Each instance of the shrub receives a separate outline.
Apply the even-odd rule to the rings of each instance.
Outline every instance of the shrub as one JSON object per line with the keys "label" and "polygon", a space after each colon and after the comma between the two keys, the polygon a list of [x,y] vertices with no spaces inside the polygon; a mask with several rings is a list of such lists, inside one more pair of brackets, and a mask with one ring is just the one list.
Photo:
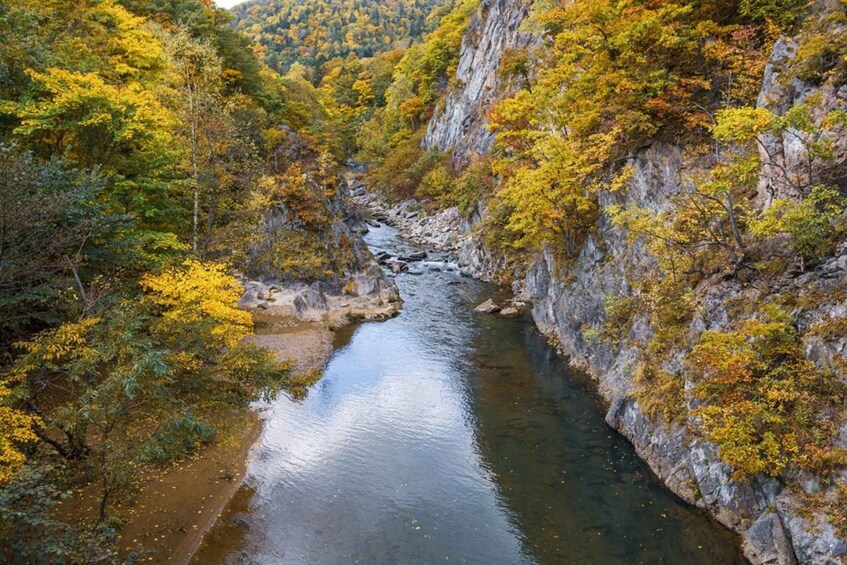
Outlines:
{"label": "shrub", "polygon": [[832,252],[836,241],[842,230],[834,222],[844,211],[844,201],[837,189],[831,186],[815,185],[809,195],[801,200],[776,199],[759,220],[752,223],[751,232],[756,236],[767,237],[783,234],[789,235],[789,246],[802,263],[807,260],[820,258]]}
{"label": "shrub", "polygon": [[820,470],[827,462],[841,459],[832,444],[836,426],[831,410],[842,405],[847,395],[844,384],[827,371],[819,371],[805,355],[802,342],[788,314],[774,306],[766,306],[758,317],[741,321],[730,331],[706,330],[692,352],[690,363],[691,373],[698,382],[693,395],[704,404],[693,412],[705,437],[718,446],[721,458],[735,469],[733,478],[740,479],[760,473],[778,477],[790,466]]}

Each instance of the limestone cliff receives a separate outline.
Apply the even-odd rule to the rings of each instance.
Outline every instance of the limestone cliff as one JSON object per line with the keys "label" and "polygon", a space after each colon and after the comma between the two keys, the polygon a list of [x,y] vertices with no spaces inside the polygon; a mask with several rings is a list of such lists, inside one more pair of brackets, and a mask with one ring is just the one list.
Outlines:
{"label": "limestone cliff", "polygon": [[[637,452],[676,495],[707,510],[721,522],[742,535],[746,556],[754,563],[847,563],[847,543],[822,513],[812,516],[800,510],[802,494],[776,479],[761,477],[745,482],[732,481],[732,469],[719,460],[716,447],[693,434],[688,426],[670,425],[647,417],[633,396],[632,373],[639,354],[637,344],[646,342],[654,330],[646,319],[636,320],[624,345],[614,346],[588,336],[605,321],[605,296],[624,296],[631,292],[626,274],[650,269],[653,261],[640,246],[628,246],[625,233],[602,214],[596,229],[588,239],[575,262],[565,267],[558,266],[552,252],[541,253],[526,270],[514,271],[516,289],[532,300],[532,314],[539,328],[578,366],[592,374],[609,406],[607,422],[634,443]],[[485,0],[468,28],[462,46],[455,87],[429,124],[424,145],[452,152],[457,165],[491,148],[492,137],[485,127],[485,112],[494,100],[509,94],[495,72],[505,49],[537,41],[519,30],[529,8],[520,0]],[[825,297],[812,307],[792,311],[803,334],[816,323],[847,315],[842,293],[847,286],[847,244],[842,244],[834,255],[807,272],[787,272],[777,284],[764,287],[746,283],[732,277],[713,277],[701,282],[695,291],[702,307],[688,329],[694,336],[707,329],[727,329],[736,315],[730,306],[733,302],[776,300],[782,295],[802,296],[814,292]],[[638,152],[628,163],[635,170],[625,197],[601,193],[599,205],[630,204],[658,211],[669,206],[669,199],[679,190],[679,171],[685,156],[685,146],[656,143]],[[781,114],[815,93],[821,95],[828,109],[844,107],[847,87],[807,84],[797,78],[779,79],[796,48],[791,38],[778,41],[764,77],[758,104]],[[765,208],[775,197],[787,195],[775,178],[774,172],[806,166],[796,135],[769,136],[761,148],[763,165],[756,205]],[[486,213],[484,202],[464,225],[464,236],[457,245],[462,272],[487,279],[504,267],[503,260],[485,246],[474,228]],[[847,339],[826,342],[806,334],[807,355],[819,363],[847,354]],[[835,157],[827,165],[813,164],[832,182],[843,186],[847,144],[847,134],[836,132]],[[817,477],[804,475],[795,481],[809,494],[823,488]],[[687,351],[675,351],[671,363],[680,368]],[[841,431],[840,441],[847,447],[847,425]],[[847,482],[847,472],[842,471],[841,480]]]}

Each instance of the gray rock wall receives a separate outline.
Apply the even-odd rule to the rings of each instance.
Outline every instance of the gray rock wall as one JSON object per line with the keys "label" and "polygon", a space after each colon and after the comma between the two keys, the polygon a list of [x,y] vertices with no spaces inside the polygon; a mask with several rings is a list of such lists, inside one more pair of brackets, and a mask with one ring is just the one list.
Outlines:
{"label": "gray rock wall", "polygon": [[[803,516],[798,495],[777,480],[764,477],[744,483],[731,480],[732,470],[719,459],[715,446],[698,439],[684,426],[672,426],[648,418],[632,395],[631,375],[638,358],[638,348],[629,345],[613,348],[598,339],[586,339],[585,329],[600,328],[605,318],[604,297],[629,295],[627,274],[650,271],[655,265],[639,246],[629,246],[622,231],[612,226],[605,214],[575,262],[562,268],[550,252],[541,253],[525,272],[517,272],[516,291],[532,300],[532,314],[538,326],[576,366],[590,373],[597,381],[599,390],[609,404],[607,422],[631,441],[638,452],[670,489],[688,502],[704,508],[724,524],[742,535],[744,552],[753,563],[847,563],[847,546],[823,516]],[[517,31],[527,12],[526,3],[516,0],[485,0],[464,37],[457,76],[460,85],[430,122],[423,145],[453,152],[455,163],[462,165],[473,155],[489,150],[493,141],[485,126],[485,114],[491,103],[507,94],[495,72],[505,48],[529,45],[535,40]],[[755,290],[733,280],[709,279],[697,289],[704,311],[690,326],[694,336],[706,329],[727,328],[733,320],[725,305],[727,299],[764,301],[781,292],[804,293],[812,281],[821,281],[823,292],[833,291],[847,281],[847,246],[811,273],[786,275],[777,288]],[[624,202],[614,202],[612,194],[600,194],[601,206],[617,203],[661,211],[667,207],[670,197],[678,190],[682,155],[679,147],[656,143],[631,160],[635,173]],[[807,162],[792,132],[767,138],[762,149],[763,168],[758,204],[766,207],[774,197],[793,196],[778,175],[793,170],[798,175]],[[815,88],[780,76],[795,50],[791,39],[778,42],[765,76],[759,104],[781,114],[806,99]],[[486,212],[483,202],[474,217],[462,224],[463,237],[457,244],[462,272],[488,280],[507,265],[485,246],[476,229]],[[836,300],[804,313],[796,312],[803,332],[817,321],[846,315],[847,305]],[[827,343],[808,338],[810,357],[819,362],[847,353],[847,342]],[[825,85],[820,91],[830,109],[844,103],[846,91]],[[847,135],[835,131],[836,159],[828,167],[843,170]],[[646,343],[653,331],[646,320],[635,322],[629,340]],[[823,486],[813,478],[802,482],[810,492]],[[687,352],[680,351],[675,354],[678,369]],[[832,172],[821,169],[822,177]],[[842,433],[847,444],[847,428]]]}
{"label": "gray rock wall", "polygon": [[474,155],[485,153],[491,148],[493,137],[485,127],[485,115],[492,102],[507,93],[497,72],[502,55],[507,49],[527,46],[532,40],[531,36],[519,32],[519,26],[527,15],[530,3],[523,0],[483,0],[479,9],[469,23],[462,45],[456,76],[459,85],[449,95],[443,107],[438,108],[428,127],[423,142],[424,149],[453,150],[454,162],[459,167]]}

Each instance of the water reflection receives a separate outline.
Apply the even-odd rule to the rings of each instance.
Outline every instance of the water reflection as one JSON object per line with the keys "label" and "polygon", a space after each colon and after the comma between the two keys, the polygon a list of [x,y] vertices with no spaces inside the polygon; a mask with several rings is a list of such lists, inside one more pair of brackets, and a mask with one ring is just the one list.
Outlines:
{"label": "water reflection", "polygon": [[[490,287],[467,281],[459,285],[456,273],[430,272],[420,276],[402,275],[398,281],[406,305],[400,316],[387,322],[361,325],[335,353],[322,380],[302,403],[281,399],[272,404],[258,457],[250,466],[247,483],[254,491],[249,511],[237,513],[242,547],[221,552],[229,557],[212,559],[207,547],[203,562],[260,563],[549,563],[741,563],[735,538],[708,518],[679,502],[657,485],[629,444],[606,427],[596,398],[579,379],[573,379],[527,320],[510,320],[472,314],[472,305],[494,291]],[[369,242],[375,249],[405,250],[389,227],[371,231]]]}

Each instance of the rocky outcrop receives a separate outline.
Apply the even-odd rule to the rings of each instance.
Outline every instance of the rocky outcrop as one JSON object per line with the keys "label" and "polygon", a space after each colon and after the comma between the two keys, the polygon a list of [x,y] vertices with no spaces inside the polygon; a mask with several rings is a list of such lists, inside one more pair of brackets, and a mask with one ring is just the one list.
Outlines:
{"label": "rocky outcrop", "polygon": [[369,273],[359,273],[353,276],[341,292],[335,292],[318,281],[312,284],[298,283],[271,283],[255,280],[243,282],[245,291],[238,305],[242,308],[259,311],[265,315],[311,322],[320,322],[332,328],[338,328],[352,321],[363,320],[385,320],[395,315],[399,310],[401,303],[396,287],[391,279],[382,276],[381,269],[379,274]]}
{"label": "rocky outcrop", "polygon": [[428,127],[423,143],[424,149],[452,150],[455,165],[466,164],[473,155],[488,152],[493,142],[493,135],[486,129],[484,116],[493,101],[508,94],[508,89],[497,72],[502,56],[509,49],[527,47],[533,40],[532,36],[520,32],[519,28],[528,12],[530,3],[523,0],[483,0],[478,11],[470,21],[462,43],[456,76],[459,86],[452,90],[443,106],[437,110]]}
{"label": "rocky outcrop", "polygon": [[[604,215],[574,262],[560,266],[551,252],[541,253],[524,272],[508,268],[504,260],[488,249],[477,231],[487,212],[482,202],[472,218],[460,220],[460,235],[452,244],[463,273],[488,280],[504,270],[514,277],[517,294],[532,301],[532,315],[539,328],[578,367],[592,374],[609,406],[606,421],[633,443],[637,452],[672,491],[691,504],[704,508],[723,524],[741,534],[745,555],[754,563],[847,563],[847,542],[838,535],[823,512],[811,516],[802,510],[804,493],[827,493],[826,483],[807,476],[791,487],[766,476],[742,482],[732,480],[732,470],[719,459],[716,447],[693,434],[688,426],[672,425],[647,417],[633,396],[632,374],[640,355],[637,343],[647,343],[654,330],[646,319],[637,320],[621,346],[614,347],[590,335],[605,321],[605,297],[631,295],[627,280],[635,273],[648,273],[656,269],[653,261],[639,245],[629,246],[624,233]],[[495,72],[505,48],[533,42],[517,30],[526,13],[525,2],[506,0],[484,1],[464,37],[457,75],[459,85],[429,124],[424,146],[453,151],[454,163],[460,164],[491,147],[491,137],[485,128],[485,111],[492,102],[508,93]],[[814,292],[829,297],[813,308],[794,312],[801,333],[806,333],[814,324],[847,316],[847,304],[838,298],[847,286],[847,246],[843,246],[833,257],[806,273],[789,272],[772,288],[755,288],[730,277],[714,277],[701,283],[696,290],[702,309],[688,330],[695,336],[707,329],[727,329],[737,317],[727,305],[731,303],[757,303]],[[600,193],[600,205],[629,205],[659,211],[667,209],[679,186],[684,147],[657,143],[638,152],[628,163],[634,172],[626,197]],[[847,96],[847,86],[813,86],[783,76],[796,47],[790,39],[779,40],[765,75],[759,103],[780,115],[817,92],[824,102],[824,111],[842,107]],[[761,149],[764,164],[757,205],[766,206],[775,198],[795,195],[777,175],[808,170],[808,162],[797,132],[767,136]],[[834,138],[834,161],[812,164],[823,180],[844,184],[844,164],[847,159],[847,135],[841,130],[828,133]],[[847,340],[827,341],[807,334],[806,341],[809,358],[822,365],[847,354]],[[679,372],[687,351],[676,351],[667,368]],[[847,426],[840,432],[847,446]]]}
{"label": "rocky outcrop", "polygon": [[[795,198],[800,196],[800,187],[822,182],[838,185],[843,191],[847,191],[847,175],[843,174],[844,165],[847,160],[847,125],[841,123],[818,135],[790,128],[780,132],[767,133],[762,136],[759,151],[762,169],[758,190],[758,206],[768,207],[774,198]],[[776,42],[769,62],[766,66],[762,87],[757,103],[759,107],[766,108],[777,115],[785,115],[791,108],[807,103],[811,95],[817,99],[812,106],[813,118],[819,125],[828,113],[834,110],[847,111],[847,85],[828,82],[821,84],[811,84],[791,74],[791,64],[797,53],[798,45],[794,39],[783,37]],[[810,142],[823,142],[826,137],[832,142],[832,157],[825,160],[806,151],[804,144]],[[840,27],[844,34],[847,27],[843,24],[832,24]],[[810,178],[810,171],[814,171],[814,178]]]}
{"label": "rocky outcrop", "polygon": [[[572,364],[590,373],[597,381],[600,392],[610,405],[606,421],[631,441],[639,454],[672,491],[688,502],[708,510],[718,521],[742,534],[745,555],[754,563],[838,563],[847,558],[847,547],[821,514],[811,521],[801,518],[802,493],[788,489],[783,483],[765,476],[742,482],[732,480],[732,469],[722,463],[714,446],[698,438],[684,426],[672,426],[648,418],[633,397],[632,374],[639,357],[638,344],[646,344],[654,331],[647,321],[638,319],[618,349],[590,336],[586,330],[601,327],[605,318],[603,297],[628,295],[627,273],[650,271],[654,263],[637,247],[627,246],[623,233],[601,218],[599,231],[587,241],[579,257],[563,278],[551,253],[543,253],[528,270],[523,283],[533,305],[532,314],[539,328],[570,358]],[[821,292],[834,298],[799,316],[800,332],[806,332],[813,324],[843,316],[846,305],[837,298],[847,282],[847,247],[809,273],[787,273],[775,288],[753,288],[734,279],[715,278],[702,282],[696,290],[702,307],[690,327],[691,336],[708,329],[727,329],[736,318],[726,305],[733,303],[762,303],[811,293],[816,281]],[[676,189],[679,150],[669,146],[655,145],[631,161],[635,173],[625,204],[661,210]],[[836,355],[847,353],[845,339],[829,344],[810,337],[807,341],[810,358],[824,365]],[[679,351],[672,355],[668,368],[679,372],[687,351]],[[808,493],[827,490],[821,482],[813,481],[803,483]]]}
{"label": "rocky outcrop", "polygon": [[[335,199],[327,204],[336,219],[330,227],[330,240],[327,244],[338,246],[341,241],[351,242],[352,259],[348,265],[350,272],[336,273],[326,279],[314,281],[287,280],[269,273],[259,279],[241,281],[245,289],[240,302],[240,307],[259,311],[268,316],[295,319],[310,322],[320,322],[332,328],[336,328],[356,320],[383,320],[393,316],[398,312],[402,303],[395,283],[382,269],[360,237],[368,228],[364,217],[360,215],[357,207],[348,205],[350,186],[345,184],[339,190]],[[406,263],[397,262],[398,268]]]}

